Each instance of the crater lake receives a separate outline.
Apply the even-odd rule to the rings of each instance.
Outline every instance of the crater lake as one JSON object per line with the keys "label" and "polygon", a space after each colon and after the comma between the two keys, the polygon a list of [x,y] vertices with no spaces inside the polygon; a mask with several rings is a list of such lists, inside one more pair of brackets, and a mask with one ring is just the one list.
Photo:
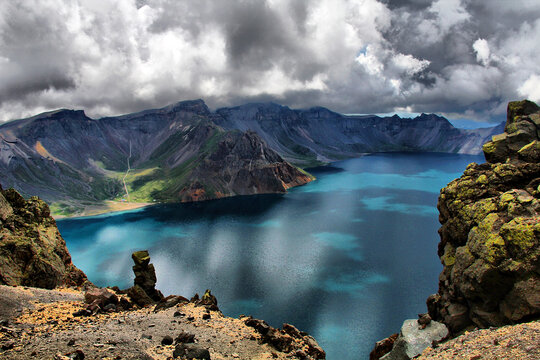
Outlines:
{"label": "crater lake", "polygon": [[133,281],[131,252],[148,249],[157,274],[157,286],[165,295],[176,294],[189,297],[211,288],[224,315],[235,317],[244,314],[265,320],[274,327],[289,323],[314,336],[326,352],[329,360],[348,359],[366,359],[375,342],[399,331],[403,321],[426,311],[425,299],[437,290],[439,274],[442,268],[437,252],[439,222],[436,204],[440,188],[459,176],[470,162],[484,162],[482,156],[430,153],[388,153],[368,155],[309,170],[318,180],[283,194],[244,196],[197,203],[161,204],[134,211],[83,218],[64,219],[56,221],[75,263],[96,285],[130,287]]}

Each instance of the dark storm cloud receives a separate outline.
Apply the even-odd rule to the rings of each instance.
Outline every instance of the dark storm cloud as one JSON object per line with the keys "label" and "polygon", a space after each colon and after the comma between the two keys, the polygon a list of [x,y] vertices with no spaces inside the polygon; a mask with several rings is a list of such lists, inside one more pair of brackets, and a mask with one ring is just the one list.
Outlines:
{"label": "dark storm cloud", "polygon": [[386,4],[387,4],[390,9],[397,9],[406,7],[407,8],[417,10],[424,9],[427,7],[429,7],[432,2],[431,0],[383,0],[382,2]]}
{"label": "dark storm cloud", "polygon": [[234,0],[212,1],[139,0],[97,1],[28,0],[22,3],[4,2],[0,5],[0,120],[6,120],[60,107],[84,108],[91,116],[108,115],[134,111],[191,98],[204,98],[211,107],[234,105],[249,101],[273,101],[294,107],[326,106],[341,112],[433,111],[486,120],[503,114],[507,100],[523,97],[540,100],[540,70],[537,60],[540,56],[540,5],[537,1],[407,0]]}

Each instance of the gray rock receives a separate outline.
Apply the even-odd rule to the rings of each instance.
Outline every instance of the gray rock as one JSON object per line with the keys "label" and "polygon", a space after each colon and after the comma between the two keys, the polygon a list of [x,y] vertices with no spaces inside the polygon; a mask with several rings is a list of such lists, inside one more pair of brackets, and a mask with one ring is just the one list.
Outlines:
{"label": "gray rock", "polygon": [[185,344],[183,343],[176,346],[172,356],[175,358],[196,359],[203,360],[210,360],[210,354],[208,350],[198,345],[192,344]]}
{"label": "gray rock", "polygon": [[445,338],[449,333],[448,328],[443,324],[432,320],[423,330],[417,320],[405,320],[402,326],[401,331],[393,346],[392,351],[381,358],[381,360],[406,360],[411,359],[423,352],[423,350],[432,345],[433,341],[439,341]]}

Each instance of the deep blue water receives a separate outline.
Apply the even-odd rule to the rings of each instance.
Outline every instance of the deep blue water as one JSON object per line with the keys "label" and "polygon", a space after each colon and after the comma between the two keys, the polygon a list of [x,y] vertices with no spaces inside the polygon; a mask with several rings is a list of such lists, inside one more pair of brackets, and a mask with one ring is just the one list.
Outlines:
{"label": "deep blue water", "polygon": [[438,241],[438,214],[436,205],[439,189],[461,174],[469,162],[483,162],[482,157],[444,154],[375,154],[310,170],[318,181],[291,190],[288,194],[239,197],[193,204],[158,205],[137,211],[96,217],[60,220],[58,225],[76,264],[96,285],[129,287],[133,280],[131,252],[148,248],[157,273],[158,287],[165,295],[178,294],[188,297],[209,287],[217,297],[220,307],[226,315],[250,314],[279,328],[286,321],[313,335],[327,352],[327,359],[366,359],[375,342],[399,330],[403,321],[426,311],[425,298],[437,290],[439,273],[442,269],[436,252]]}

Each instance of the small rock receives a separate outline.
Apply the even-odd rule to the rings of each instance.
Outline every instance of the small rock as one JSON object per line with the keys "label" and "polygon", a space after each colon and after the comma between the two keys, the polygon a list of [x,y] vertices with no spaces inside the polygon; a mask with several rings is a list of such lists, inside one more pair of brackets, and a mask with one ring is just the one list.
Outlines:
{"label": "small rock", "polygon": [[203,314],[202,317],[203,320],[209,320],[211,317],[211,315],[209,314]]}
{"label": "small rock", "polygon": [[175,295],[170,295],[159,302],[154,309],[154,312],[161,310],[167,309],[177,305],[181,303],[186,303],[190,301],[184,297]]}
{"label": "small rock", "polygon": [[75,345],[75,338],[74,340],[73,338],[69,340],[67,344],[68,346],[72,346]]}
{"label": "small rock", "polygon": [[81,350],[79,349],[75,351],[67,354],[66,355],[67,357],[72,360],[84,360],[85,358],[84,352]]}
{"label": "small rock", "polygon": [[77,311],[72,314],[74,317],[87,316],[91,316],[93,312],[87,309],[82,309],[78,311]]}
{"label": "small rock", "polygon": [[152,335],[147,334],[143,333],[141,337],[147,339],[152,339]]}
{"label": "small rock", "polygon": [[192,316],[191,316],[186,319],[189,321],[193,321],[195,318]]}
{"label": "small rock", "polygon": [[195,339],[195,335],[183,331],[179,333],[179,334],[175,340],[175,343],[193,343]]}
{"label": "small rock", "polygon": [[114,304],[107,304],[103,309],[104,311],[109,312],[116,312],[117,310],[117,306]]}
{"label": "small rock", "polygon": [[186,316],[185,314],[179,311],[175,311],[177,312],[174,312],[173,316],[176,317],[182,317]]}
{"label": "small rock", "polygon": [[15,346],[15,342],[13,340],[9,340],[9,341],[3,343],[2,346],[2,350],[7,350],[11,349]]}
{"label": "small rock", "polygon": [[106,345],[101,343],[100,343],[96,343],[92,345],[95,347],[98,348],[102,348]]}
{"label": "small rock", "polygon": [[235,353],[233,353],[230,355],[234,358],[239,358],[240,357],[239,354]]}
{"label": "small rock", "polygon": [[180,344],[175,347],[173,354],[173,358],[183,358],[192,359],[207,360],[211,360],[209,350],[194,344]]}
{"label": "small rock", "polygon": [[171,336],[168,335],[164,337],[163,338],[161,342],[162,345],[172,345],[174,340],[173,339]]}
{"label": "small rock", "polygon": [[418,322],[420,329],[425,329],[429,324],[431,321],[432,320],[430,315],[426,313],[422,314],[418,314]]}

